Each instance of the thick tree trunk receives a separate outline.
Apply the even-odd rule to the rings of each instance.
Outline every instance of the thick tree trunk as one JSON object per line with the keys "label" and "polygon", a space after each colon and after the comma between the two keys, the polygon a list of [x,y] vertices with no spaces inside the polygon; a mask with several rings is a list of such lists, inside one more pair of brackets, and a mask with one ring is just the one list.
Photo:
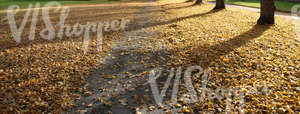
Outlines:
{"label": "thick tree trunk", "polygon": [[216,0],[216,5],[214,9],[225,9],[225,1],[223,0]]}
{"label": "thick tree trunk", "polygon": [[274,4],[274,0],[260,0],[261,8],[260,17],[257,22],[257,23],[262,25],[267,24],[274,24],[275,22],[274,17],[274,13],[276,9],[275,5]]}
{"label": "thick tree trunk", "polygon": [[202,0],[196,0],[195,4],[201,4],[202,2]]}

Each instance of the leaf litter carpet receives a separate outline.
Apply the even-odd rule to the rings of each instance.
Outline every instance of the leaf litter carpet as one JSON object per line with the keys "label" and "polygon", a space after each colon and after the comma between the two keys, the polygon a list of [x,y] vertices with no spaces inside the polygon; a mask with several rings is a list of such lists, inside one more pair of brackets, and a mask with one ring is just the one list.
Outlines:
{"label": "leaf litter carpet", "polygon": [[[172,113],[169,109],[156,105],[149,85],[142,85],[147,81],[150,70],[154,68],[162,68],[165,72],[158,81],[159,85],[163,85],[171,68],[181,67],[185,69],[190,66],[197,65],[210,72],[210,79],[207,88],[213,90],[217,88],[250,87],[256,88],[256,90],[242,89],[245,93],[243,107],[243,112],[260,112],[299,113],[300,109],[300,42],[291,19],[276,17],[276,24],[272,26],[255,25],[260,14],[249,11],[231,8],[219,11],[212,11],[213,5],[206,4],[196,5],[189,3],[140,3],[116,4],[98,7],[71,8],[67,23],[71,24],[76,22],[85,23],[91,21],[104,21],[123,18],[131,20],[125,31],[109,32],[104,33],[104,43],[102,52],[97,51],[95,40],[91,41],[88,53],[84,54],[82,46],[82,38],[67,37],[61,40],[48,41],[38,38],[33,41],[23,38],[21,44],[17,45],[10,34],[7,22],[1,23],[0,42],[1,46],[0,57],[0,83],[1,91],[0,106],[1,112],[50,112],[55,113],[64,112],[139,113],[139,109],[150,111],[163,108],[165,112]],[[183,84],[179,85],[178,104],[173,105],[169,103],[171,90],[169,88],[164,103],[179,109],[178,112],[191,113],[198,113],[207,111],[218,112],[225,112],[227,99],[210,99],[206,97],[203,101],[192,104],[186,104],[180,97],[187,91]],[[193,84],[199,96],[201,95],[201,77],[193,76]],[[238,112],[239,102],[238,97],[233,97],[230,107],[231,111]],[[59,20],[58,15],[50,14],[52,20]],[[19,24],[24,16],[20,15],[16,20]],[[38,23],[38,27],[44,28],[43,23]],[[28,36],[29,32],[25,32],[23,36]],[[1,19],[6,14],[0,14]],[[29,31],[29,26],[24,29]]]}

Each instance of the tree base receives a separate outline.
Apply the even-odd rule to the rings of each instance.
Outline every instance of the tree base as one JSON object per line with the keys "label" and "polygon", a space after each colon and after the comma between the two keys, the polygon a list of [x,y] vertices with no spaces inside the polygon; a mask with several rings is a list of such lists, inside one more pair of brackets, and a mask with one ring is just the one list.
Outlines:
{"label": "tree base", "polygon": [[212,9],[214,10],[220,10],[225,9],[225,6],[217,6]]}
{"label": "tree base", "polygon": [[269,17],[271,18],[266,17],[262,17],[262,16],[258,19],[257,23],[261,25],[272,24],[274,24],[275,23],[274,18],[275,17]]}

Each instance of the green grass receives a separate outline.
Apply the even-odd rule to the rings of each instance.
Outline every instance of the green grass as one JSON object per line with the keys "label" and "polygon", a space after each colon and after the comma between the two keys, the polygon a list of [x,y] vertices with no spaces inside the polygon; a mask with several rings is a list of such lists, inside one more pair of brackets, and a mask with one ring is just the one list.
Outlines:
{"label": "green grass", "polygon": [[29,4],[33,4],[34,7],[34,4],[38,3],[42,4],[40,5],[42,6],[51,1],[56,1],[63,5],[78,4],[100,4],[117,3],[123,2],[138,1],[143,1],[141,0],[118,0],[120,1],[114,0],[109,0],[111,1],[107,0],[0,0],[0,10],[4,10],[8,8],[11,5],[17,5],[21,7],[22,8],[27,8]]}
{"label": "green grass", "polygon": [[[247,6],[259,8],[260,6],[260,4],[259,0],[226,0],[226,3],[238,5],[245,6]],[[277,10],[282,11],[291,11],[291,8],[295,5],[300,5],[300,3],[291,2],[287,1],[283,1],[279,0],[281,1],[275,1],[275,5],[277,9]],[[210,1],[216,1],[214,0],[207,0]]]}

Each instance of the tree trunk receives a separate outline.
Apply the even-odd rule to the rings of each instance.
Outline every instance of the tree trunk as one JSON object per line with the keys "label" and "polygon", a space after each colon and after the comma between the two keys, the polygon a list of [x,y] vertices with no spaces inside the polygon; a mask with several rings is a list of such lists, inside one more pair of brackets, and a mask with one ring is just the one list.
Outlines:
{"label": "tree trunk", "polygon": [[216,0],[216,5],[214,9],[225,9],[225,1],[223,0]]}
{"label": "tree trunk", "polygon": [[202,2],[202,0],[196,0],[195,4],[201,4]]}
{"label": "tree trunk", "polygon": [[274,0],[260,0],[261,8],[260,14],[260,18],[258,19],[257,23],[262,25],[267,24],[274,24],[275,22],[274,17],[274,13],[276,9],[275,5],[274,4]]}

